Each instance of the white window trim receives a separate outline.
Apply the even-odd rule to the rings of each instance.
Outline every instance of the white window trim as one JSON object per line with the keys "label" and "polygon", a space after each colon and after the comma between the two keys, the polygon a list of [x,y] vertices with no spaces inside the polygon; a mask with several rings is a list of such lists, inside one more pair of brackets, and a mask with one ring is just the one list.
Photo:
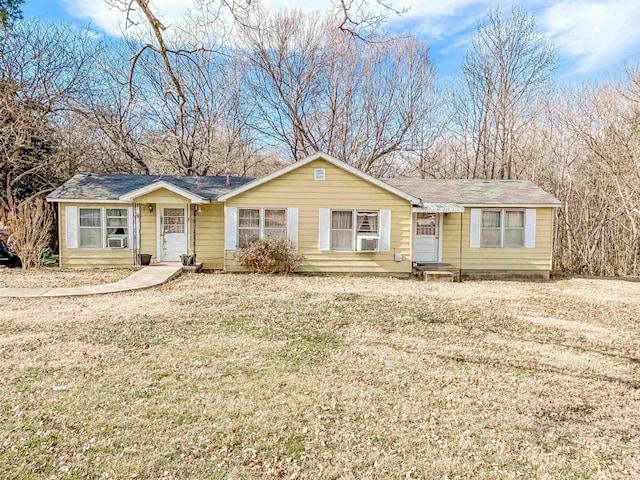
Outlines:
{"label": "white window trim", "polygon": [[[77,240],[78,249],[93,250],[124,250],[132,248],[127,243],[127,247],[122,248],[116,247],[112,248],[108,247],[107,234],[107,220],[106,209],[123,209],[127,212],[126,215],[127,220],[126,233],[128,239],[130,235],[129,228],[129,210],[127,207],[119,206],[114,207],[112,206],[82,206],[78,208]],[[101,226],[100,224],[101,233],[102,247],[89,247],[81,245],[80,232],[82,228],[99,228],[97,227],[81,227],[81,210],[94,210],[96,209],[100,210]]]}
{"label": "white window trim", "polygon": [[236,237],[236,248],[243,248],[240,245],[240,210],[259,210],[259,240],[265,240],[264,231],[264,226],[265,210],[284,210],[285,214],[284,234],[284,238],[287,239],[289,238],[288,224],[287,217],[287,207],[248,207],[245,206],[241,207],[237,207]]}
{"label": "white window trim", "polygon": [[315,168],[314,171],[314,180],[317,181],[325,181],[326,179],[326,169],[324,168]]}
{"label": "white window trim", "polygon": [[[526,211],[522,208],[503,208],[501,209],[492,208],[488,209],[481,209],[480,226],[480,248],[494,249],[498,248],[503,249],[520,249],[525,248],[526,242]],[[508,246],[504,246],[505,228],[505,212],[522,212],[524,221],[523,234],[523,244],[518,246],[514,245]],[[482,243],[482,232],[484,228],[482,225],[482,216],[484,212],[496,212],[500,212],[500,246],[487,246]]]}
{"label": "white window trim", "polygon": [[[338,208],[330,210],[329,225],[329,251],[340,253],[376,253],[372,251],[361,251],[357,249],[358,236],[370,238],[377,238],[380,242],[380,210],[359,208],[360,209],[341,209]],[[339,212],[352,212],[352,249],[336,249],[332,248],[332,218],[334,211]],[[377,234],[357,234],[357,212],[373,212],[377,213]]]}

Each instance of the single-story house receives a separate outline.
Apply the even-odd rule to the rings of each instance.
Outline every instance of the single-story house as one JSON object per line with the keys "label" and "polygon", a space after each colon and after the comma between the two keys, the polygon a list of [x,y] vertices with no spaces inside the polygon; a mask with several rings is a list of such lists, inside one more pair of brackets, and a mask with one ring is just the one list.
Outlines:
{"label": "single-story house", "polygon": [[243,270],[236,260],[236,250],[258,239],[273,236],[287,236],[307,258],[300,271],[324,273],[364,273],[408,275],[416,265],[447,264],[462,270],[464,274],[507,273],[548,278],[552,263],[554,209],[562,205],[556,198],[528,181],[442,180],[411,178],[377,179],[325,153],[317,153],[258,179],[222,176],[191,177],[149,175],[78,174],[48,196],[48,201],[58,203],[60,265],[64,267],[122,267],[136,265],[140,254],[151,254],[154,262],[179,262],[181,253],[194,252],[205,269],[220,269],[230,272]]}

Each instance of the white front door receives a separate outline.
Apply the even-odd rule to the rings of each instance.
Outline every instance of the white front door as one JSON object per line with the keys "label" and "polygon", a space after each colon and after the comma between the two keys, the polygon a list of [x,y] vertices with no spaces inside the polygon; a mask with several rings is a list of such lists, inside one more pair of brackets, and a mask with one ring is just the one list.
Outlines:
{"label": "white front door", "polygon": [[439,247],[438,243],[439,239],[439,214],[430,213],[417,212],[413,214],[413,261],[418,263],[439,262]]}
{"label": "white front door", "polygon": [[160,249],[162,257],[161,261],[180,261],[180,255],[187,253],[188,246],[187,221],[187,206],[162,206],[160,213]]}

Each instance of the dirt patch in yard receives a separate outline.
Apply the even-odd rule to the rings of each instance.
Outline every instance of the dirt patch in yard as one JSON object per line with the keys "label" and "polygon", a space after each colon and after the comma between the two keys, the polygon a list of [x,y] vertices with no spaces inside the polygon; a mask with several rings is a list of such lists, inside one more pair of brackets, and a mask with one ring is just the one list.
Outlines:
{"label": "dirt patch in yard", "polygon": [[72,270],[52,268],[47,268],[36,270],[8,269],[0,269],[0,288],[4,287],[19,288],[42,288],[75,287],[104,284],[116,282],[125,278],[133,273],[131,269],[92,269]]}
{"label": "dirt patch in yard", "polygon": [[512,478],[639,478],[640,472],[640,307],[636,283],[576,279],[549,283],[501,282],[468,282],[461,284],[433,284],[408,280],[360,277],[291,277],[217,274],[185,275],[156,289],[87,298],[0,300],[0,463],[7,478],[423,478],[507,479]]}

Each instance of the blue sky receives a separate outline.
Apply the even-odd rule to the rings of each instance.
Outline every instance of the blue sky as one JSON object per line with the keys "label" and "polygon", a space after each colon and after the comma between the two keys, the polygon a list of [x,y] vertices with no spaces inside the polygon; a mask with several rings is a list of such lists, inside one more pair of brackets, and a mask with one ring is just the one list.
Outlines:
{"label": "blue sky", "polygon": [[[560,85],[613,78],[621,73],[625,65],[640,61],[640,0],[522,0],[516,2],[536,15],[539,27],[557,47],[560,60],[556,77]],[[398,0],[393,4],[398,7],[407,7],[408,11],[401,17],[391,19],[390,28],[401,33],[413,33],[430,44],[433,59],[439,74],[446,78],[456,74],[461,60],[477,22],[489,9],[499,5],[509,8],[514,3],[497,0]],[[23,8],[25,17],[40,17],[54,21],[69,21],[79,25],[91,24],[91,28],[106,36],[121,36],[124,15],[109,7],[104,0],[26,0]],[[186,12],[187,8],[196,4],[196,0],[153,0],[153,6],[162,14],[165,24],[170,24]],[[262,0],[274,10],[286,6],[299,6],[312,10],[321,10],[330,7],[330,0]]]}

